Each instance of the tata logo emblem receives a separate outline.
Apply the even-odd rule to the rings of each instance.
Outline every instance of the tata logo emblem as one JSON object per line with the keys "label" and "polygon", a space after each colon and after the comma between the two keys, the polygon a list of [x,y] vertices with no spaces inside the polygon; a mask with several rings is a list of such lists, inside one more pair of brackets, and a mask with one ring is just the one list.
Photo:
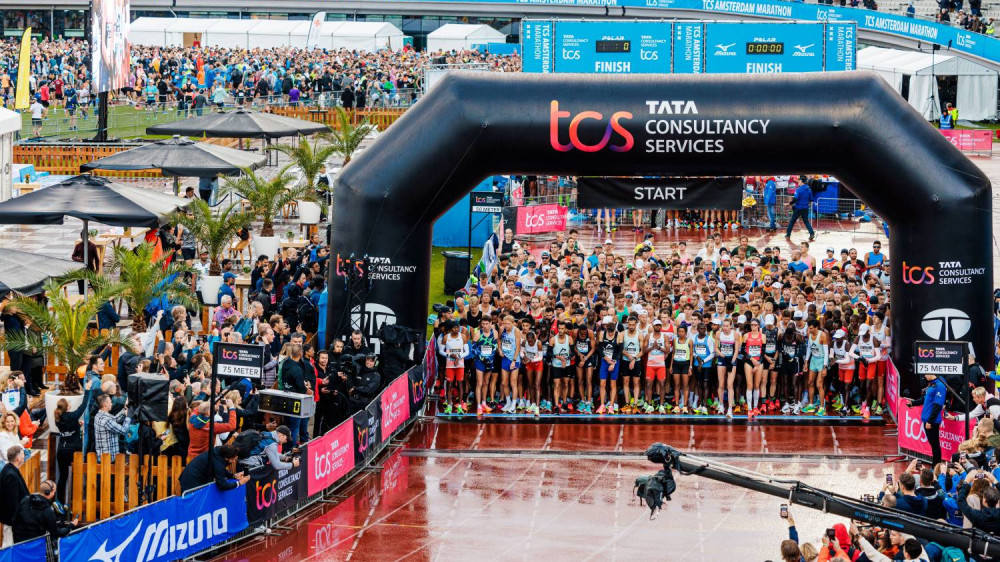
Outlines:
{"label": "tata logo emblem", "polygon": [[814,57],[815,53],[809,51],[815,44],[810,44],[808,45],[796,45],[792,47],[796,50],[795,51],[792,56],[795,57]]}
{"label": "tata logo emblem", "polygon": [[[605,115],[596,111],[583,111],[571,117],[570,111],[560,111],[558,101],[552,100],[550,106],[550,144],[556,150],[562,152],[568,152],[575,149],[585,152],[597,152],[607,147],[616,152],[627,152],[634,146],[634,136],[620,123],[624,119],[633,119],[633,114],[626,111],[620,111],[612,114],[606,126],[602,139],[595,144],[587,144],[581,139],[579,128],[586,120],[603,121]],[[564,118],[570,118],[568,129],[569,144],[560,143],[560,121]],[[616,134],[621,138],[612,144],[612,134]]]}
{"label": "tata logo emblem", "polygon": [[717,49],[714,56],[736,56],[735,52],[730,51],[731,48],[737,44],[735,43],[731,43],[729,44],[720,44],[714,45]]}
{"label": "tata logo emblem", "polygon": [[925,335],[933,340],[947,341],[960,339],[970,331],[972,324],[968,314],[958,309],[944,308],[931,311],[924,316],[921,322],[921,328]]}

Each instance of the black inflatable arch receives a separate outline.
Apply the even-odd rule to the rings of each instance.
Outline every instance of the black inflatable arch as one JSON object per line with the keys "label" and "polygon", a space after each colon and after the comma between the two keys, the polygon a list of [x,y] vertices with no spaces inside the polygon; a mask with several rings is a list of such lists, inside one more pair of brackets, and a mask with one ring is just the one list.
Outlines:
{"label": "black inflatable arch", "polygon": [[468,72],[449,75],[341,172],[336,185],[328,330],[344,327],[349,299],[346,282],[351,257],[370,257],[367,315],[375,326],[388,321],[419,328],[426,322],[432,223],[483,178],[498,173],[581,175],[732,175],[832,173],[842,180],[890,225],[894,359],[900,370],[909,373],[914,339],[968,339],[984,365],[993,363],[991,288],[991,192],[988,178],[874,74],[862,72],[768,75],[680,75],[648,76],[535,75]]}

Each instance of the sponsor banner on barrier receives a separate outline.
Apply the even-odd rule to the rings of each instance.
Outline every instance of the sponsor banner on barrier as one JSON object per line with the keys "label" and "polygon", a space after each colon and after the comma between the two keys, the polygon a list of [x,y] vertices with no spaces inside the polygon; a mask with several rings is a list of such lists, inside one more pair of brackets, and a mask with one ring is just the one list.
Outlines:
{"label": "sponsor banner on barrier", "polygon": [[400,376],[387,387],[383,391],[379,398],[381,411],[380,426],[380,434],[385,440],[410,417],[410,403],[408,377]]}
{"label": "sponsor banner on barrier", "polygon": [[0,562],[42,561],[46,559],[46,542],[45,537],[25,542],[0,550]]}
{"label": "sponsor banner on barrier", "polygon": [[893,420],[898,420],[898,410],[899,390],[900,376],[898,371],[892,360],[890,359],[887,366],[886,390],[887,394],[887,405]]}
{"label": "sponsor banner on barrier", "polygon": [[182,496],[172,497],[138,509],[118,518],[92,525],[59,540],[60,559],[78,561],[117,561],[165,562],[190,557],[230,538],[247,528],[246,493],[243,487],[221,492],[217,486],[209,485]]}
{"label": "sponsor banner on barrier", "polygon": [[[920,456],[930,460],[932,452],[921,420],[922,405],[917,403],[910,407],[904,398],[900,397],[897,402],[898,422],[898,445],[900,452],[915,456]],[[952,454],[957,453],[959,444],[967,439],[963,423],[968,423],[971,435],[976,422],[974,419],[967,422],[955,421],[944,419],[940,427],[940,442],[943,459],[947,460],[951,459]]]}
{"label": "sponsor banner on barrier", "polygon": [[517,207],[514,223],[516,235],[544,233],[559,231],[566,231],[568,208],[557,204],[543,204],[530,206]]}
{"label": "sponsor banner on barrier", "polygon": [[964,152],[992,152],[993,144],[993,131],[984,129],[940,129],[940,132],[954,145],[960,150]]}
{"label": "sponsor banner on barrier", "polygon": [[416,368],[411,369],[406,373],[409,387],[410,415],[415,415],[419,412],[423,405],[426,394],[426,388],[424,379],[425,371],[421,365]]}
{"label": "sponsor banner on barrier", "polygon": [[364,409],[356,413],[352,418],[354,434],[354,446],[355,464],[361,464],[372,456],[382,440],[380,432],[380,421],[381,411],[380,402],[378,397]]}
{"label": "sponsor banner on barrier", "polygon": [[[251,472],[251,479],[246,485],[247,519],[252,524],[262,521],[292,507],[299,501],[306,497],[305,488],[305,482],[306,466],[301,462],[299,466],[286,470],[276,470],[268,464]],[[302,454],[302,458],[308,458],[308,450],[312,443],[305,445],[306,451]]]}
{"label": "sponsor banner on barrier", "polygon": [[742,188],[742,178],[736,177],[704,178],[608,178],[580,177],[578,181],[578,206],[585,209],[606,208],[646,208],[669,209],[736,210],[741,208]]}
{"label": "sponsor banner on barrier", "polygon": [[353,420],[347,420],[321,437],[309,442],[303,458],[308,461],[307,476],[307,494],[311,496],[322,491],[350,472],[355,466],[353,427]]}

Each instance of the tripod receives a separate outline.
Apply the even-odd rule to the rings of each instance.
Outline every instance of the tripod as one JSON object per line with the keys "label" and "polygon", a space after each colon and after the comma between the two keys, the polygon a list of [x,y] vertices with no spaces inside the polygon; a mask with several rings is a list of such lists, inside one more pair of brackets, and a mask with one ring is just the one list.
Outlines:
{"label": "tripod", "polygon": [[153,484],[153,466],[152,455],[150,455],[150,460],[146,463],[145,479],[143,475],[144,443],[143,434],[144,422],[153,422],[144,410],[142,403],[142,392],[137,392],[136,418],[138,422],[137,436],[138,444],[138,449],[139,467],[137,471],[137,486],[138,496],[137,500],[139,506],[156,501],[155,492],[155,487]]}

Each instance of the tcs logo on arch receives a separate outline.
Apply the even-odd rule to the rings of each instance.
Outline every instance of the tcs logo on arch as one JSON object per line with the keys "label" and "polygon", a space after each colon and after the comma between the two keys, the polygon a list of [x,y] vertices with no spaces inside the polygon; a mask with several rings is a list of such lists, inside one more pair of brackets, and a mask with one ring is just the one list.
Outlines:
{"label": "tcs logo on arch", "polygon": [[[568,111],[559,111],[559,101],[552,100],[550,106],[550,144],[556,151],[565,152],[575,149],[585,152],[597,152],[607,147],[616,152],[625,152],[631,150],[634,145],[634,136],[622,125],[621,120],[633,118],[633,114],[626,111],[613,112],[608,122],[603,136],[597,144],[587,144],[582,141],[579,135],[579,128],[584,121],[589,119],[603,122],[604,117],[602,113],[590,110],[581,112],[572,117],[569,122],[568,131],[569,143],[563,145],[560,141],[560,121],[564,118],[570,118],[572,114]],[[612,144],[612,136],[615,132],[619,138]]]}

